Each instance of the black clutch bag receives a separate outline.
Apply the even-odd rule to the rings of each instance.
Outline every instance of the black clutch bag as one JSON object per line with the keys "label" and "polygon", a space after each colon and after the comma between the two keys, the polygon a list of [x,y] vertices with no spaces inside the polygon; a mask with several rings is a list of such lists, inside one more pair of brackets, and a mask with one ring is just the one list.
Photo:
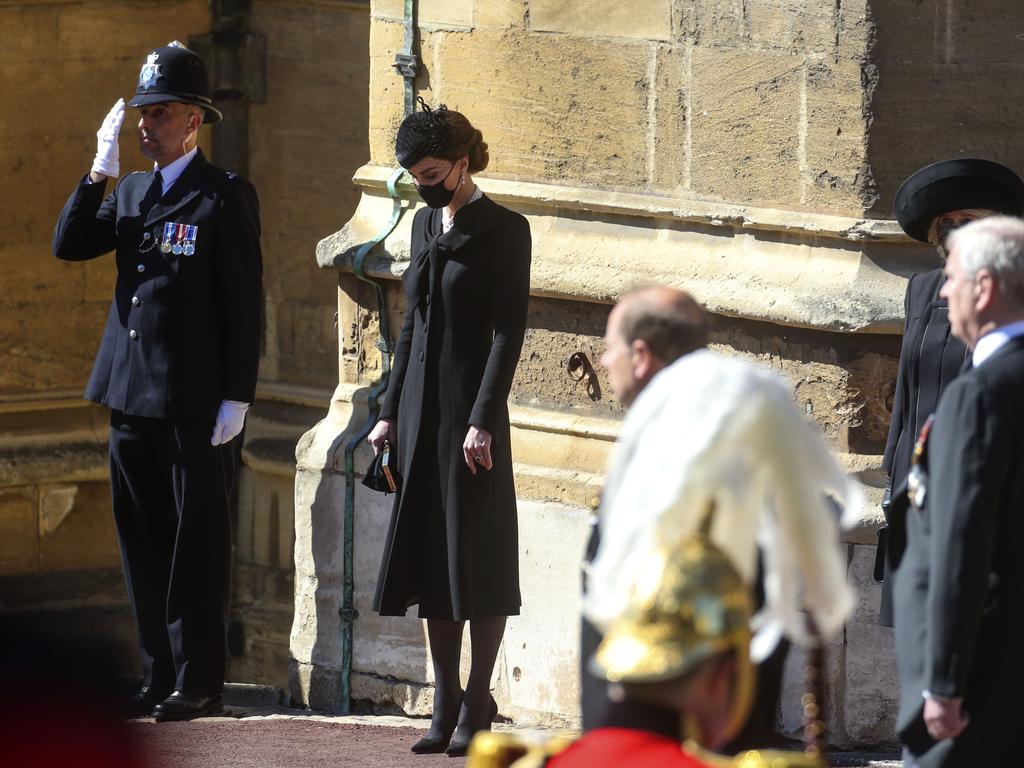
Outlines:
{"label": "black clutch bag", "polygon": [[397,471],[397,467],[391,462],[391,442],[385,441],[382,450],[376,454],[365,474],[362,483],[367,487],[373,490],[387,493],[395,493],[400,485],[400,477]]}

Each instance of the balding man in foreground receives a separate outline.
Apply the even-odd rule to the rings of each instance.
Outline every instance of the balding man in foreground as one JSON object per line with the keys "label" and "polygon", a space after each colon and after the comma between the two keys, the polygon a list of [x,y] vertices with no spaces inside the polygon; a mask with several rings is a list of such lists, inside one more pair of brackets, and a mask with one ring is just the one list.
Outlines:
{"label": "balding man in foreground", "polygon": [[[699,305],[686,292],[662,286],[653,286],[633,290],[623,295],[608,316],[604,350],[600,362],[607,372],[612,391],[626,409],[655,375],[683,355],[707,347],[709,319]],[[637,725],[674,737],[679,735],[680,722],[676,712],[635,702],[626,703],[613,701],[607,695],[607,681],[593,674],[587,665],[601,641],[601,634],[584,618],[581,624],[581,710],[584,731],[608,725],[630,726]],[[590,563],[597,551],[600,539],[595,516],[585,560]]]}
{"label": "balding man in foreground", "polygon": [[[775,590],[766,602],[755,654],[760,663],[757,701],[746,727],[721,749],[728,753],[769,745],[777,740],[774,729],[787,637],[803,640],[804,618],[797,610],[796,583],[814,573],[818,602],[810,606],[821,626],[837,629],[850,605],[835,533],[835,519],[824,502],[826,490],[831,490],[850,507],[856,495],[814,427],[793,407],[790,386],[764,367],[707,351],[709,318],[691,296],[671,287],[650,287],[627,292],[609,314],[602,361],[617,397],[630,408],[610,466],[600,513],[600,534],[596,528],[588,547],[587,603],[621,607],[609,592],[619,591],[613,573],[629,568],[630,538],[661,535],[667,530],[690,531],[699,511],[698,499],[723,506],[714,535],[730,539],[726,548],[750,585],[760,592],[762,566],[774,573]],[[679,713],[640,699],[622,702],[609,700],[606,683],[587,666],[601,639],[590,614],[582,621],[581,686],[584,730],[612,727],[639,728],[679,737]],[[755,540],[759,531],[770,546],[760,553]],[[608,608],[604,620],[610,621],[615,610]]]}

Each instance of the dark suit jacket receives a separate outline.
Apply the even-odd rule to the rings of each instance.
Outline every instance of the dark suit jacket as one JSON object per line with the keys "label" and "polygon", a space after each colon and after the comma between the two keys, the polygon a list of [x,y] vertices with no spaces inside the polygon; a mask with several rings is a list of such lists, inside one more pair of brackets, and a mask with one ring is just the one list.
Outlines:
{"label": "dark suit jacket", "polygon": [[[214,420],[221,400],[254,401],[261,335],[262,265],[258,198],[252,185],[247,180],[208,164],[200,150],[165,195],[149,208],[146,196],[153,180],[153,172],[127,173],[104,200],[106,183],[91,184],[84,178],[64,206],[54,232],[52,247],[55,257],[71,261],[89,260],[116,249],[117,282],[104,333],[85,395],[90,400],[134,416]],[[198,226],[194,254],[162,253],[159,247],[165,221]]]}
{"label": "dark suit jacket", "polygon": [[[403,277],[406,306],[387,392],[381,404],[380,418],[397,418],[397,450],[403,485],[395,500],[373,606],[384,615],[404,615],[407,606],[419,601],[415,591],[422,578],[446,580],[455,619],[518,614],[520,603],[516,496],[513,476],[508,399],[524,339],[529,301],[531,242],[529,223],[519,214],[497,204],[486,196],[457,210],[452,229],[442,234],[442,211],[420,208],[414,216],[411,237],[411,262]],[[444,546],[448,572],[423,575],[416,561],[424,547],[422,519],[443,517],[446,542],[430,542],[431,547]],[[472,474],[464,463],[462,446],[470,424],[491,433],[493,469]],[[425,509],[433,495],[423,488],[440,489],[442,510]],[[425,450],[431,454],[430,461],[416,460]]]}
{"label": "dark suit jacket", "polygon": [[[897,653],[901,686],[901,702],[897,722],[898,734],[920,766],[1016,765],[1018,735],[1011,725],[1024,684],[1024,665],[1017,628],[1023,615],[1024,563],[1017,550],[1024,534],[1024,463],[1024,337],[1006,344],[984,363],[953,381],[941,398],[927,446],[928,483],[923,511],[907,508],[907,550],[894,575]],[[959,738],[935,745],[924,730],[922,693],[926,690],[943,697],[962,697],[972,722]]]}
{"label": "dark suit jacket", "polygon": [[[905,330],[902,343],[890,426],[883,464],[893,489],[901,484],[909,471],[914,443],[920,428],[935,411],[942,392],[969,364],[967,348],[950,333],[947,302],[938,295],[944,281],[943,272],[940,268],[910,276],[905,296]],[[891,591],[891,563],[897,563],[902,556],[906,540],[904,519],[888,515],[888,529],[884,547],[878,553],[882,569],[885,573],[880,611],[880,624],[893,626]]]}

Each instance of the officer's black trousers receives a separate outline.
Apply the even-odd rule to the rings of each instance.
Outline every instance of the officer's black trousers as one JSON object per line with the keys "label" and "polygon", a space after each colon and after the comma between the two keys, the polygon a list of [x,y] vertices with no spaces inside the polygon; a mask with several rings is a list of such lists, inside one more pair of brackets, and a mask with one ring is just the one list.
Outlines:
{"label": "officer's black trousers", "polygon": [[210,446],[213,421],[161,419],[131,416],[115,411],[111,413],[110,452],[113,509],[129,598],[139,631],[144,685],[202,695],[220,694],[224,683],[227,621],[230,597],[231,539],[229,495],[234,469],[229,446]]}

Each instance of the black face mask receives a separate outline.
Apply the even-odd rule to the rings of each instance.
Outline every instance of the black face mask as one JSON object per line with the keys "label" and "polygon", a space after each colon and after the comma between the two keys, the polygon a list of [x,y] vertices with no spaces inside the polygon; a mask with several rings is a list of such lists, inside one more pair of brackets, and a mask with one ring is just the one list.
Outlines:
{"label": "black face mask", "polygon": [[455,190],[446,189],[444,185],[455,166],[454,160],[448,173],[440,180],[434,184],[430,185],[417,185],[417,190],[424,202],[430,207],[436,209],[445,207],[451,202],[455,194]]}

